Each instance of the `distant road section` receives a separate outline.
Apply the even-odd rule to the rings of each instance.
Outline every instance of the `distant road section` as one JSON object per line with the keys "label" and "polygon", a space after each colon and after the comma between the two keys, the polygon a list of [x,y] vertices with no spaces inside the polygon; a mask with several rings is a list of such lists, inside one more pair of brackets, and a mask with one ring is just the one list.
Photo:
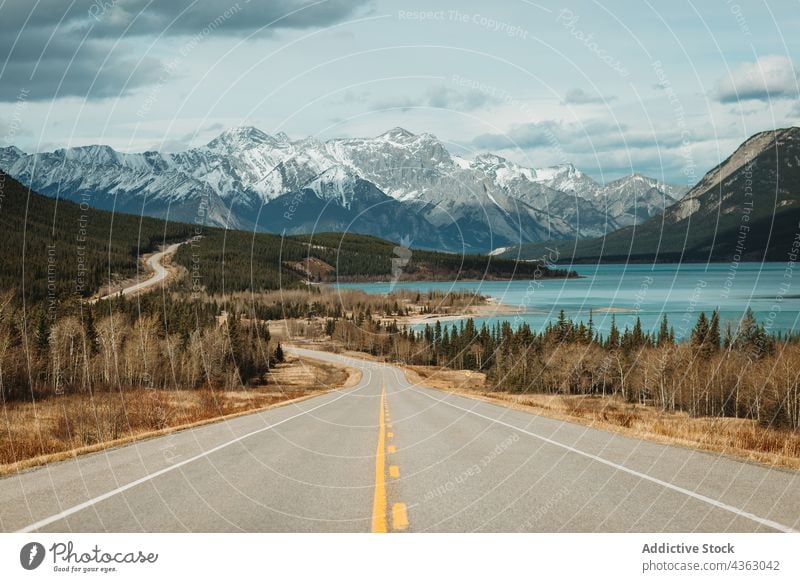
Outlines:
{"label": "distant road section", "polygon": [[173,244],[160,251],[155,253],[147,259],[146,263],[147,269],[153,274],[148,279],[132,284],[121,289],[94,299],[90,301],[92,303],[104,300],[122,293],[122,295],[131,295],[141,292],[166,280],[170,273],[164,266],[162,262],[166,257],[173,256],[179,247],[187,241]]}

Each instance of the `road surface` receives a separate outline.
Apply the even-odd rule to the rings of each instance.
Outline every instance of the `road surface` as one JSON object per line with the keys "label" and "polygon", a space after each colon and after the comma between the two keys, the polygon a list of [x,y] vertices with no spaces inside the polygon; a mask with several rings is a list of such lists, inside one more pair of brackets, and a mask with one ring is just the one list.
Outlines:
{"label": "road surface", "polygon": [[[165,280],[169,276],[169,271],[163,266],[162,262],[165,257],[173,255],[181,245],[186,243],[182,242],[170,245],[164,249],[151,255],[146,261],[146,265],[149,271],[153,274],[145,280],[125,287],[120,292],[124,295],[129,295],[138,293],[158,284]],[[120,291],[116,292],[104,295],[91,301],[94,302],[101,301],[118,295]]]}
{"label": "road surface", "polygon": [[7,531],[156,531],[417,532],[441,531],[654,532],[711,532],[790,531],[800,529],[800,473],[733,460],[723,456],[628,438],[410,384],[395,367],[294,348],[300,357],[314,357],[363,369],[360,384],[288,405],[44,467],[0,480],[0,529]]}

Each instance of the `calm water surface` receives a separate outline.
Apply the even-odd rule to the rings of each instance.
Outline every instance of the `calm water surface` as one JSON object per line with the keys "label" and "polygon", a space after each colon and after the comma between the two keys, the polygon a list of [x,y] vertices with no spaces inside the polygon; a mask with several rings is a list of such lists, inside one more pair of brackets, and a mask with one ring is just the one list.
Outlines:
{"label": "calm water surface", "polygon": [[[532,281],[402,282],[393,287],[415,290],[473,290],[496,299],[499,303],[524,307],[524,314],[476,318],[476,324],[509,320],[516,324],[524,320],[537,330],[557,318],[561,309],[573,320],[586,322],[592,309],[595,326],[602,331],[608,331],[613,315],[620,327],[632,327],[639,316],[645,329],[657,330],[662,314],[666,314],[679,339],[689,334],[700,311],[710,312],[719,306],[723,325],[729,322],[734,326],[749,305],[758,318],[773,333],[795,332],[800,324],[800,267],[796,275],[799,281],[793,281],[794,271],[784,263],[727,263],[706,265],[578,265],[573,268],[584,278],[576,279]],[[387,293],[390,289],[390,283],[366,283],[362,284],[339,284],[339,288],[358,288],[370,293]]]}

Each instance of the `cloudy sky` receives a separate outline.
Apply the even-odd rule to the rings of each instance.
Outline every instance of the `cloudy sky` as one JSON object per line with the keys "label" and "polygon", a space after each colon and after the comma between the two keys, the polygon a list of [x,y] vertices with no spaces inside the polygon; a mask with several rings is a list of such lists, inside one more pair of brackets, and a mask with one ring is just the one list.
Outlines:
{"label": "cloudy sky", "polygon": [[736,0],[682,1],[575,1],[560,3],[507,0],[493,3],[470,1],[238,0],[0,0],[0,146],[14,144],[29,152],[103,142],[123,151],[178,150],[205,143],[229,126],[254,125],[269,133],[284,131],[292,138],[376,135],[394,126],[436,134],[452,151],[469,156],[489,150],[534,167],[570,162],[602,181],[636,171],[678,183],[693,183],[754,132],[800,124],[798,65],[800,61],[800,5],[794,2]]}

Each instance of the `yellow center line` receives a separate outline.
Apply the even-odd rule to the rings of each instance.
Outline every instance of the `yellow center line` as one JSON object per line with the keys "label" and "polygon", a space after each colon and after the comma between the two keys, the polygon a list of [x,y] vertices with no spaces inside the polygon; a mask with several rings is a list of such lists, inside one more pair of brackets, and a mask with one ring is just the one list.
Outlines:
{"label": "yellow center line", "polygon": [[382,388],[379,421],[379,431],[375,465],[375,485],[372,518],[372,527],[371,531],[374,533],[387,533],[387,505],[385,468],[385,446],[386,430],[384,417],[386,406],[385,388]]}
{"label": "yellow center line", "polygon": [[[375,482],[371,532],[376,533],[385,533],[389,531],[388,516],[388,507],[386,477],[387,469],[386,454],[396,453],[396,447],[392,445],[386,445],[386,439],[394,437],[394,433],[386,430],[393,427],[389,422],[389,417],[385,386],[383,386],[381,392],[381,398],[379,410],[379,429],[375,465]],[[407,506],[403,503],[394,503],[391,507],[391,528],[396,531],[408,529],[408,524]],[[388,470],[389,477],[396,479],[400,476],[399,467],[395,465],[389,465]]]}
{"label": "yellow center line", "polygon": [[405,530],[408,526],[408,521],[406,505],[403,503],[394,503],[392,507],[392,530]]}

